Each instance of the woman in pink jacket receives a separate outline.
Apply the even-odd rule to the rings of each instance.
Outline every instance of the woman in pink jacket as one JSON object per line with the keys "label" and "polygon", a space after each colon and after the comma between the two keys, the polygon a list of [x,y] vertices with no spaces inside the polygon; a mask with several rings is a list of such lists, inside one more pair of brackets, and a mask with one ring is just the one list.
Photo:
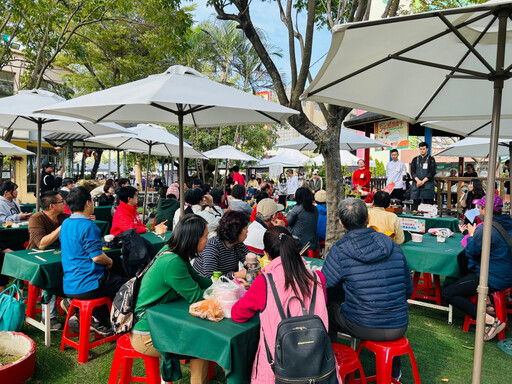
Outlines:
{"label": "woman in pink jacket", "polygon": [[[328,316],[326,306],[325,278],[321,272],[317,271],[317,275],[306,269],[304,261],[300,255],[294,239],[285,227],[277,226],[268,229],[263,237],[265,255],[272,261],[254,281],[248,291],[234,306],[231,312],[232,320],[239,322],[247,321],[259,311],[260,315],[260,338],[251,376],[251,383],[275,383],[275,376],[267,359],[264,341],[264,334],[270,350],[274,352],[277,327],[281,319],[274,299],[272,294],[267,295],[267,287],[265,275],[271,273],[277,289],[279,297],[284,307],[290,297],[297,296],[303,300],[307,308],[309,308],[313,289],[317,289],[314,314],[321,318],[327,330],[328,328]],[[290,305],[291,316],[303,315],[298,300],[291,300]]]}

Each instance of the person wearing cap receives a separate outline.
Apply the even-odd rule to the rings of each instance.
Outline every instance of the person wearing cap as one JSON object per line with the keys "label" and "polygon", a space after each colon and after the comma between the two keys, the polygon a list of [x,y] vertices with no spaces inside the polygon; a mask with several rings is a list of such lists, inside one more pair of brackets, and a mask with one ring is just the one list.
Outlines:
{"label": "person wearing cap", "polygon": [[353,173],[352,178],[352,182],[354,190],[360,189],[364,191],[369,191],[370,184],[371,180],[371,175],[370,171],[366,167],[364,159],[359,159],[357,163],[359,168]]}
{"label": "person wearing cap", "polygon": [[244,243],[247,247],[249,251],[263,257],[264,252],[263,237],[267,229],[277,225],[284,226],[284,222],[277,217],[277,213],[284,210],[284,206],[275,202],[271,198],[267,198],[260,201],[257,206],[257,212],[255,221],[249,225],[246,239],[245,239]]}
{"label": "person wearing cap", "polygon": [[287,199],[290,200],[295,200],[295,193],[296,191],[299,187],[299,183],[298,176],[294,175],[294,171],[292,169],[288,169],[286,172],[287,177],[288,175],[287,188]]}
{"label": "person wearing cap", "polygon": [[[486,196],[474,202],[477,206],[482,217],[485,215],[485,209],[493,209],[493,226],[491,230],[491,240],[489,260],[488,283],[490,293],[505,290],[512,287],[512,259],[511,250],[498,228],[512,235],[512,218],[502,212],[503,201],[499,195],[494,195],[493,202],[487,207]],[[477,305],[472,302],[470,298],[476,294],[477,287],[479,286],[483,231],[483,225],[470,225],[466,226],[468,233],[466,252],[468,273],[452,284],[446,286],[443,290],[443,298],[450,304],[476,319],[477,313]],[[494,309],[488,298],[487,312],[485,318],[486,327],[484,337],[484,341],[489,341],[505,328],[506,322],[502,322],[496,317]]]}
{"label": "person wearing cap", "polygon": [[321,177],[320,177],[318,173],[319,173],[318,169],[315,169],[312,174],[312,178],[310,179],[309,186],[313,193],[317,193],[318,191],[322,190],[323,186],[323,181]]}
{"label": "person wearing cap", "polygon": [[167,189],[166,194],[166,198],[162,199],[162,198],[158,200],[157,210],[155,220],[155,225],[165,222],[171,232],[172,232],[174,215],[180,208],[179,196],[180,196],[178,183],[172,183]]}
{"label": "person wearing cap", "polygon": [[47,191],[54,190],[60,187],[62,183],[62,179],[63,171],[62,169],[57,172],[58,176],[54,177],[52,174],[55,169],[55,164],[48,162],[50,161],[45,161],[42,165],[43,171],[41,177],[41,181],[40,192],[41,194]]}
{"label": "person wearing cap", "polygon": [[372,227],[377,231],[385,234],[391,237],[396,244],[400,245],[404,243],[405,237],[400,221],[395,213],[386,211],[386,208],[389,207],[391,199],[390,194],[384,191],[378,191],[374,194],[373,201],[373,207],[368,210],[368,227]]}
{"label": "person wearing cap", "polygon": [[319,241],[325,241],[326,233],[327,218],[326,203],[326,190],[320,190],[314,194],[314,199],[316,203],[316,207],[318,211],[317,232]]}
{"label": "person wearing cap", "polygon": [[394,188],[390,195],[391,199],[399,199],[400,201],[404,201],[404,178],[407,174],[407,170],[404,163],[398,159],[399,155],[397,149],[391,149],[390,154],[392,160],[386,164],[386,186],[394,182]]}

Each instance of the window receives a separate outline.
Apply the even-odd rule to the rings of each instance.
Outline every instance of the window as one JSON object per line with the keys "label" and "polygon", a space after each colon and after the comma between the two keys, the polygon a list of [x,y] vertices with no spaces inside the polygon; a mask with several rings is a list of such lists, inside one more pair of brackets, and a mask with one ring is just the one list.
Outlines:
{"label": "window", "polygon": [[14,84],[15,74],[11,72],[0,71],[0,97],[9,96],[13,95],[14,93]]}
{"label": "window", "polygon": [[[36,188],[37,178],[36,179],[37,171],[37,158],[33,155],[28,155],[27,158],[27,192],[35,192]],[[49,162],[56,163],[57,158],[57,154],[53,148],[42,147],[41,160],[41,164],[48,160]],[[27,146],[27,150],[37,154],[37,146]]]}

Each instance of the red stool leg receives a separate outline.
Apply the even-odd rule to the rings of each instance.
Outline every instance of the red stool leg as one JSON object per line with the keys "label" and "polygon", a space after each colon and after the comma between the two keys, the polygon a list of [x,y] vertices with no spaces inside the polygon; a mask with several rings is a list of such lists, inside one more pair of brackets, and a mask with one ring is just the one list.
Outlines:
{"label": "red stool leg", "polygon": [[[117,384],[118,382],[119,370],[121,368],[123,360],[122,353],[121,349],[116,348],[114,354],[114,356],[109,378],[108,384]],[[122,384],[122,379],[121,382]]]}
{"label": "red stool leg", "polygon": [[215,365],[218,365],[215,362],[211,361],[209,363],[208,375],[207,378],[208,381],[213,379],[214,377],[214,369]]}
{"label": "red stool leg", "polygon": [[421,384],[419,373],[415,359],[411,346],[409,345],[408,349],[409,351],[408,352],[412,369],[413,374],[415,382],[415,384]]}
{"label": "red stool leg", "polygon": [[159,359],[154,357],[151,357],[147,356],[149,357],[144,357],[145,368],[146,372],[147,383],[150,384],[160,384],[161,382],[160,369]]}
{"label": "red stool leg", "polygon": [[507,323],[507,327],[503,330],[497,336],[498,340],[503,340],[505,337],[505,331],[508,327],[506,307],[505,298],[505,291],[499,291],[492,293],[494,300],[494,305],[497,318],[502,322]]}
{"label": "red stool leg", "polygon": [[79,329],[78,362],[82,364],[88,362],[88,354],[90,338],[90,328],[93,308],[90,304],[90,302],[84,301],[80,313]]}
{"label": "red stool leg", "polygon": [[36,308],[37,302],[39,295],[39,288],[36,287],[30,284],[28,286],[28,296],[26,312],[26,316],[29,317],[34,318],[36,313],[37,313]]}
{"label": "red stool leg", "polygon": [[442,303],[441,298],[441,291],[440,276],[436,274],[433,275],[434,280],[435,298],[436,304],[440,306],[441,306]]}

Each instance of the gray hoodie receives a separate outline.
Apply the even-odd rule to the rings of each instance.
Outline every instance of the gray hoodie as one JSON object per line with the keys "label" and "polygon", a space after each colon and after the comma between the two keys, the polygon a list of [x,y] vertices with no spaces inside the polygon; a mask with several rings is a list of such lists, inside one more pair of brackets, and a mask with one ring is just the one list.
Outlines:
{"label": "gray hoodie", "polygon": [[0,223],[4,223],[8,221],[13,222],[20,222],[20,217],[21,209],[19,205],[16,201],[10,201],[6,199],[2,196],[0,196]]}

